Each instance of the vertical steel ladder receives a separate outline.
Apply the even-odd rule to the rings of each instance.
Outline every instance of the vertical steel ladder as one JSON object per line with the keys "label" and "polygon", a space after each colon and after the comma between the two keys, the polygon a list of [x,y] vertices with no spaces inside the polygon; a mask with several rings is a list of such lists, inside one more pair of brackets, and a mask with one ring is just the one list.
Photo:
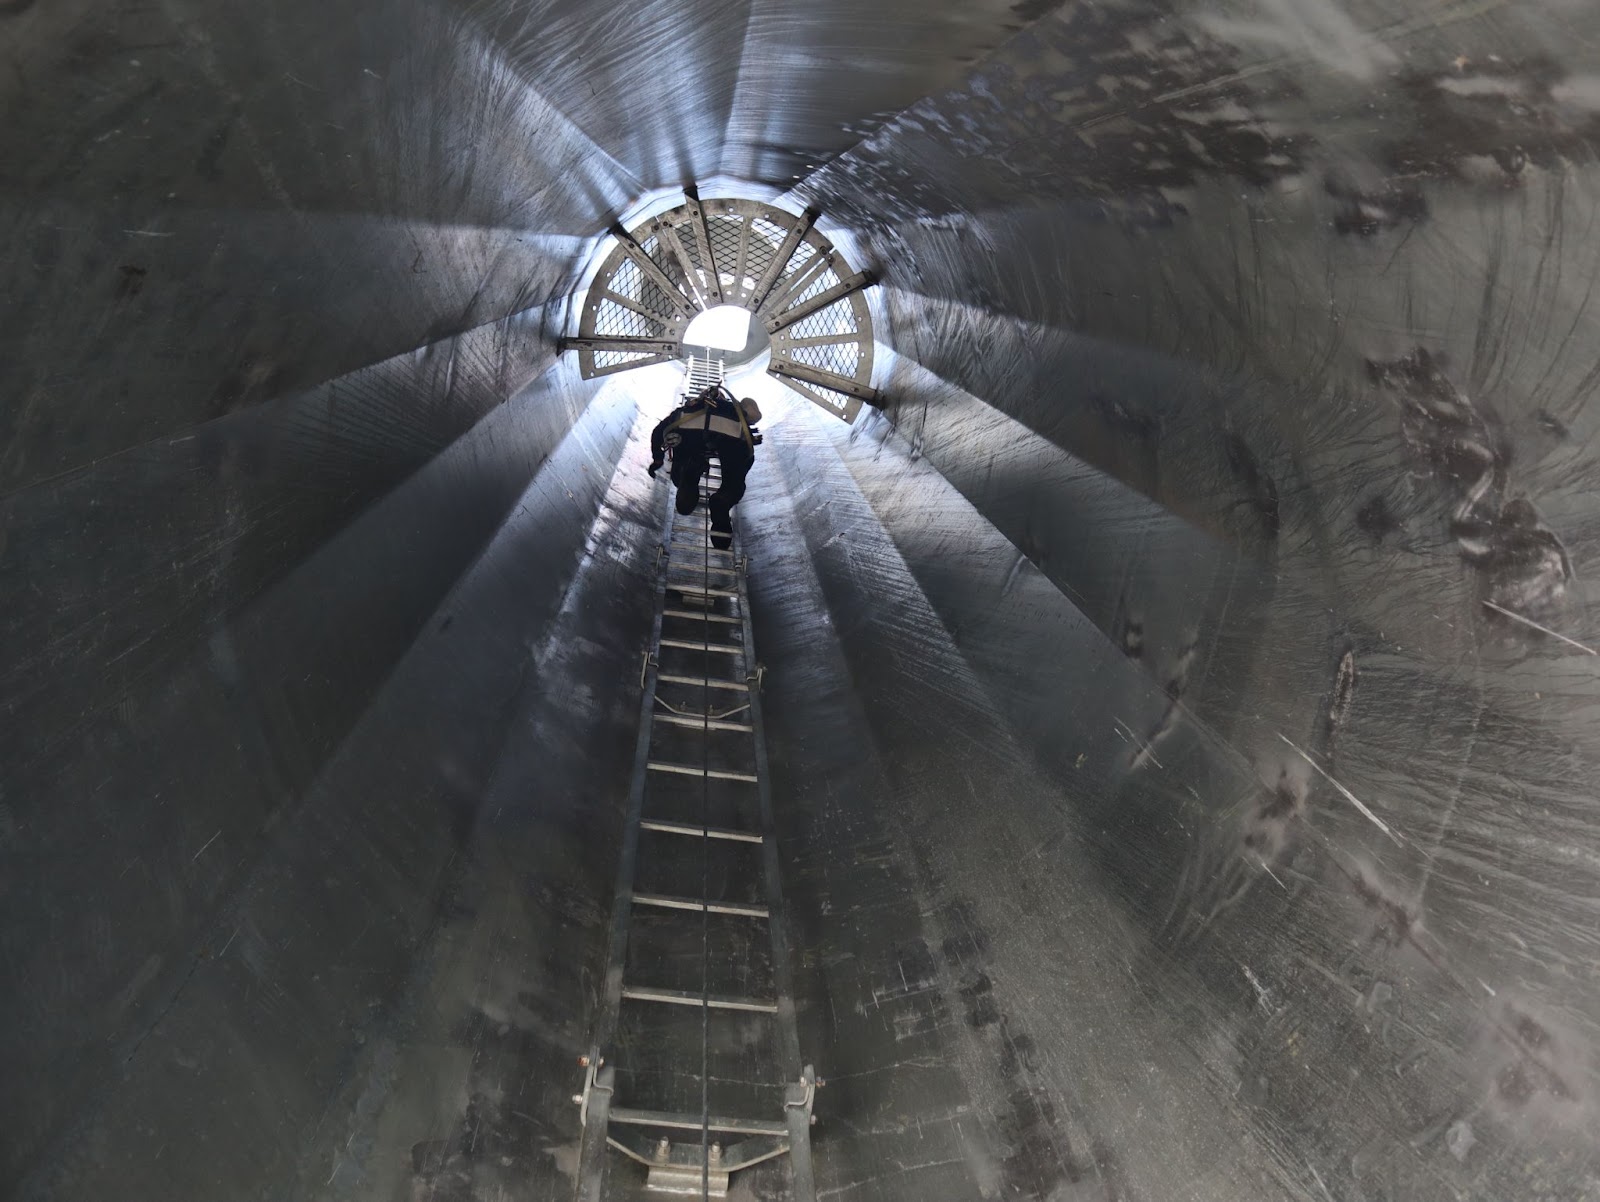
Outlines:
{"label": "vertical steel ladder", "polygon": [[[799,1051],[761,712],[761,668],[755,660],[742,553],[710,547],[704,490],[696,514],[680,517],[671,503],[657,560],[657,603],[649,650],[643,652],[641,717],[611,924],[606,977],[580,1095],[582,1134],[576,1197],[582,1202],[637,1196],[638,1178],[607,1181],[608,1170],[624,1164],[609,1149],[644,1167],[644,1191],[710,1199],[726,1196],[731,1173],[786,1156],[789,1169],[781,1197],[815,1202],[810,1137],[816,1078]],[[729,1047],[740,1049],[736,1060],[750,1077],[741,1099],[752,1113],[714,1113],[713,1059],[724,1065]],[[687,1055],[681,1022],[670,1039],[650,1035],[651,1012],[699,1018],[699,1056]],[[654,867],[681,869],[699,849],[699,885],[693,892],[664,890],[647,882]],[[718,978],[755,975],[757,929],[765,928],[770,965],[761,990],[731,990]],[[686,966],[698,942],[698,981],[662,981],[649,974]],[[624,1105],[653,1090],[672,1096],[677,1105]],[[713,956],[713,922],[733,925],[718,943],[722,953]],[[728,896],[730,881],[746,884],[746,897]],[[714,467],[704,489],[719,483]]]}
{"label": "vertical steel ladder", "polygon": [[724,357],[719,353],[714,359],[709,349],[704,356],[691,355],[687,363],[685,390],[683,396],[688,397],[696,396],[708,386],[723,384],[725,374]]}

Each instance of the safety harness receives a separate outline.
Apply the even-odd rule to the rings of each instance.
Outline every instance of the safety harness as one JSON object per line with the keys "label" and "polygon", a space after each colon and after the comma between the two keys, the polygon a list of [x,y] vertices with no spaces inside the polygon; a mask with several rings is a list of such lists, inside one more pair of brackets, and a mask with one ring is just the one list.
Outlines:
{"label": "safety harness", "polygon": [[[708,390],[686,403],[683,414],[667,428],[664,441],[667,446],[674,447],[678,443],[677,431],[688,428],[697,428],[708,432],[741,439],[752,452],[759,439],[754,433],[746,417],[743,406],[724,389],[714,391]],[[731,418],[718,411],[730,407],[736,417]]]}

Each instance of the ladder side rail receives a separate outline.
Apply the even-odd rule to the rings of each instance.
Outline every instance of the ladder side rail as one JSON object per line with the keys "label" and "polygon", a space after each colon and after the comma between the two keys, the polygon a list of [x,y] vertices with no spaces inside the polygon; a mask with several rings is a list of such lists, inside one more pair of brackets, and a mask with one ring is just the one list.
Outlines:
{"label": "ladder side rail", "polygon": [[[760,828],[763,835],[762,854],[768,915],[767,922],[772,950],[778,1048],[785,1080],[792,1085],[806,1082],[806,1101],[803,1107],[786,1103],[786,1117],[790,1138],[791,1184],[794,1202],[815,1202],[815,1183],[810,1140],[812,1075],[801,1059],[784,907],[759,678],[750,680],[748,719],[752,732]],[[746,576],[738,576],[739,605],[748,672],[755,678],[758,674]]]}
{"label": "ladder side rail", "polygon": [[[615,1035],[622,999],[624,973],[642,817],[652,737],[658,665],[653,649],[645,658],[639,725],[614,896],[604,993],[590,1055],[596,1058],[605,1056]],[[611,1073],[603,1073],[606,1087],[587,1090],[577,1181],[578,1202],[601,1202],[607,1157]],[[649,648],[659,645],[667,592],[666,572],[658,566],[655,609]],[[608,1067],[596,1063],[588,1067],[591,1074]]]}

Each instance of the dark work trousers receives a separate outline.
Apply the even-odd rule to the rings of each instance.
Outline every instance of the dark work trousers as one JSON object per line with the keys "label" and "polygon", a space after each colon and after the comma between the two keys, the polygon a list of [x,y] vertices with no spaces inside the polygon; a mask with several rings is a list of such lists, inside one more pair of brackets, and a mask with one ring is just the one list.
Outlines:
{"label": "dark work trousers", "polygon": [[716,458],[721,468],[721,483],[709,500],[708,506],[714,528],[727,528],[728,514],[746,492],[745,478],[753,464],[753,451],[741,440],[720,435],[687,432],[672,452],[671,478],[678,491],[678,513],[692,513],[698,503],[699,485],[711,458]]}

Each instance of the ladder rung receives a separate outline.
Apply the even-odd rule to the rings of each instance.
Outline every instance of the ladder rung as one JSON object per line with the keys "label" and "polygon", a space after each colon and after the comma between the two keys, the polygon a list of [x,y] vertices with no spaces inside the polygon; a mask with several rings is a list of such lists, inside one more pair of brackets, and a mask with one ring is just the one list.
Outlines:
{"label": "ladder rung", "polygon": [[636,893],[632,896],[635,904],[653,907],[749,917],[765,919],[769,917],[768,908],[760,905],[720,902],[706,902],[699,899],[660,894]]}
{"label": "ladder rung", "polygon": [[669,560],[669,566],[681,570],[689,570],[698,572],[702,574],[711,574],[723,576],[735,577],[739,574],[736,569],[716,566],[690,563],[686,560],[673,560]]}
{"label": "ladder rung", "polygon": [[682,593],[690,593],[694,595],[735,599],[739,596],[737,591],[710,586],[702,585],[687,581],[676,581],[668,579],[667,588]]}
{"label": "ladder rung", "polygon": [[787,1137],[788,1129],[785,1122],[714,1116],[703,1119],[698,1115],[617,1107],[611,1106],[608,1113],[609,1122],[630,1125],[694,1131],[705,1129],[716,1133]]}
{"label": "ladder rung", "polygon": [[764,1013],[777,1013],[777,1002],[760,999],[725,995],[705,995],[695,992],[647,987],[636,987],[624,986],[621,992],[623,998],[667,1004]]}
{"label": "ladder rung", "polygon": [[657,675],[657,681],[667,683],[737,690],[746,690],[750,687],[748,681],[733,681],[710,678],[704,678],[662,673]]}
{"label": "ladder rung", "polygon": [[732,537],[732,532],[720,532],[712,530],[706,525],[702,524],[691,528],[675,527],[673,532],[691,536],[689,541],[682,539],[669,539],[670,545],[681,550],[686,549],[697,555],[702,549],[718,553],[727,553],[736,557],[737,553],[731,547],[721,547],[710,545],[708,534],[723,533]]}
{"label": "ladder rung", "polygon": [[671,713],[655,713],[654,720],[665,724],[700,730],[705,729],[720,731],[753,732],[751,724],[728,721],[722,719],[697,717],[692,715],[682,715]]}
{"label": "ladder rung", "polygon": [[688,640],[668,638],[662,638],[659,643],[660,647],[720,653],[733,655],[742,654],[743,646],[739,644],[728,644],[716,642],[704,641],[699,643]]}
{"label": "ladder rung", "polygon": [[641,829],[662,833],[758,844],[763,843],[765,838],[760,834],[728,828],[710,827],[693,824],[654,819],[642,819],[640,823]]}
{"label": "ladder rung", "polygon": [[[689,611],[696,618],[714,614],[713,602],[718,599],[709,597],[702,591],[706,586],[684,582],[679,582],[670,586],[681,595],[677,600],[680,605],[697,607]],[[733,619],[736,624],[743,619]]]}
{"label": "ladder rung", "polygon": [[663,610],[663,617],[680,618],[738,626],[742,624],[742,619],[729,616],[709,613],[669,608]]}
{"label": "ladder rung", "polygon": [[721,769],[702,768],[693,766],[662,761],[649,761],[647,765],[648,769],[674,774],[753,783],[757,782],[758,778],[755,774]]}

